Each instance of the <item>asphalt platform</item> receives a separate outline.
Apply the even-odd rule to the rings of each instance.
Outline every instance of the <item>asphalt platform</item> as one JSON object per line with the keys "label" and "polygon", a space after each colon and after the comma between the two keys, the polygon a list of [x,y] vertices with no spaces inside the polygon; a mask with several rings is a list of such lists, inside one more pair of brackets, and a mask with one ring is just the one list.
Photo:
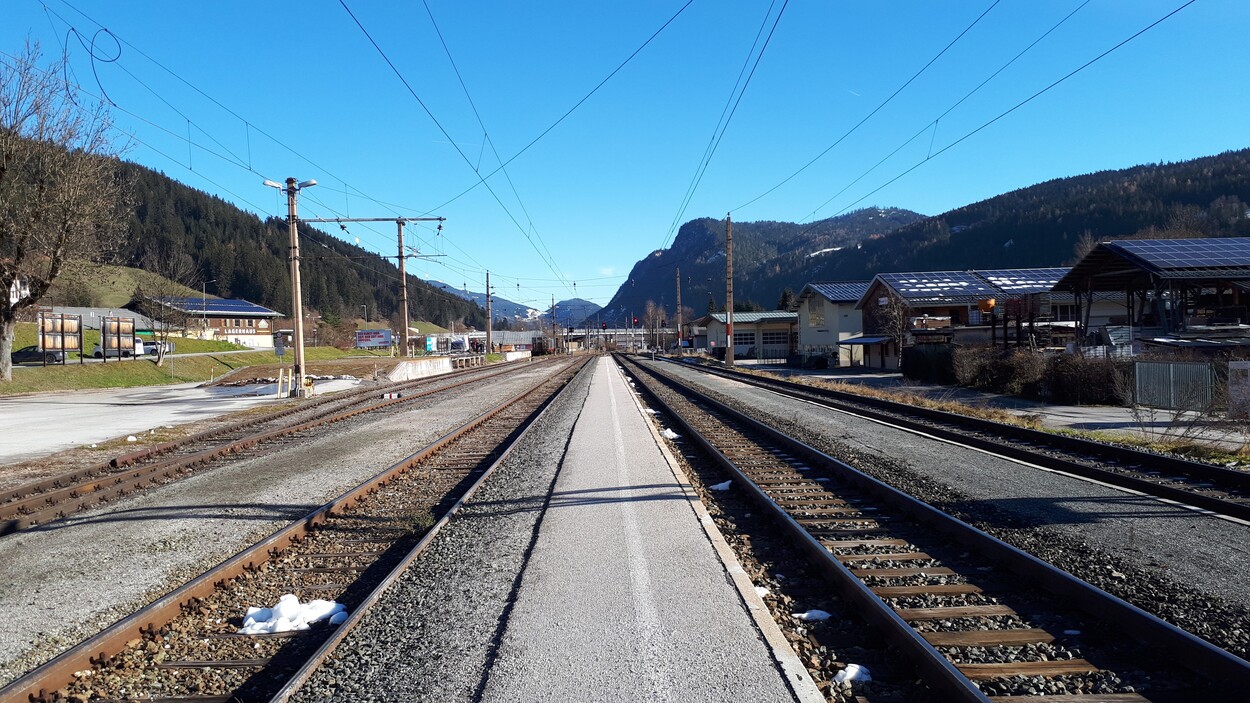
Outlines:
{"label": "asphalt platform", "polygon": [[611,358],[600,358],[584,407],[573,430],[557,482],[482,700],[490,701],[629,700],[700,701],[785,701],[821,699],[783,642],[764,609],[714,527],[706,532],[697,499],[673,469],[654,426],[645,415],[622,373]]}

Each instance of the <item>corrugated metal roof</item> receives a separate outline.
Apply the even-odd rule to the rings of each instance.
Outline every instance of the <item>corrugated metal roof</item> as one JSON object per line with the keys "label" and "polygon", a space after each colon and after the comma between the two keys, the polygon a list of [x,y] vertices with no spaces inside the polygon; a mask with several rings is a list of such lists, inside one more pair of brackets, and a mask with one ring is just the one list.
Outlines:
{"label": "corrugated metal roof", "polygon": [[809,290],[816,292],[833,302],[857,302],[866,292],[872,281],[837,281],[835,282],[817,282],[807,284],[801,293],[800,297]]}
{"label": "corrugated metal roof", "polygon": [[[797,321],[798,316],[796,312],[780,311],[767,311],[763,312],[735,312],[733,316],[735,323],[753,323],[761,321]],[[722,323],[726,323],[726,313],[715,313],[710,316]]]}

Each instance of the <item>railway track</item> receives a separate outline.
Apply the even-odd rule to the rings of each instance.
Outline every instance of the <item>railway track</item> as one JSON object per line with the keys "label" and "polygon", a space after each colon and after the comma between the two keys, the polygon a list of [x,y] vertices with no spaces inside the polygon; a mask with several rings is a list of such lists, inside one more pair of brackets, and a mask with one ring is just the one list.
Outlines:
{"label": "railway track", "polygon": [[0,495],[0,536],[36,527],[104,504],[139,490],[186,477],[215,461],[294,434],[363,414],[381,410],[435,394],[464,387],[533,366],[529,365],[508,365],[501,367],[476,368],[447,375],[384,385],[323,398],[172,441],[117,456],[88,468],[59,475],[9,489]]}
{"label": "railway track", "polygon": [[[578,360],[554,362],[553,373],[353,489],[1,689],[0,703],[157,700],[172,703],[286,700],[404,570],[420,554],[463,501],[483,483],[540,414],[586,364],[589,356]],[[341,603],[349,614],[340,626],[317,624],[310,629],[276,634],[239,634],[248,606],[270,606],[286,593],[305,601],[319,599]]]}
{"label": "railway track", "polygon": [[922,676],[939,701],[1013,701],[1046,694],[1050,700],[1092,702],[1239,700],[1250,681],[1250,664],[1218,648],[714,400],[670,377],[621,359],[647,395],[698,448],[727,471],[736,486],[788,534],[825,575],[843,600],[850,603]]}
{"label": "railway track", "polygon": [[1062,435],[875,398],[693,364],[682,364],[682,368],[690,368],[892,426],[937,437],[943,440],[1053,470],[1158,497],[1241,520],[1250,520],[1250,472],[1238,471],[1211,464],[1066,435]]}

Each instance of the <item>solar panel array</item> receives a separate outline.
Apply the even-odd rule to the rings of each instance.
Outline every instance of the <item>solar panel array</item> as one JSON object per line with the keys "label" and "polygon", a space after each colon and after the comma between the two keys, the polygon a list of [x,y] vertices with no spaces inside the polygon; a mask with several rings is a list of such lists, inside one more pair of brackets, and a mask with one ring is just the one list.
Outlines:
{"label": "solar panel array", "polygon": [[939,299],[977,297],[994,297],[999,291],[972,272],[947,271],[947,272],[880,273],[878,277],[905,299]]}
{"label": "solar panel array", "polygon": [[161,302],[177,309],[196,314],[230,315],[280,317],[280,313],[248,301],[235,299],[225,299],[190,297],[168,297],[161,299]]}
{"label": "solar panel array", "polygon": [[1049,292],[1070,269],[1063,267],[1051,268],[986,270],[978,270],[974,272],[1001,291],[1008,294],[1028,294]]}
{"label": "solar panel array", "polygon": [[1223,270],[1242,268],[1250,269],[1250,238],[1204,238],[1198,239],[1123,240],[1108,242],[1104,246],[1122,251],[1161,272],[1174,271],[1185,269],[1219,269]]}

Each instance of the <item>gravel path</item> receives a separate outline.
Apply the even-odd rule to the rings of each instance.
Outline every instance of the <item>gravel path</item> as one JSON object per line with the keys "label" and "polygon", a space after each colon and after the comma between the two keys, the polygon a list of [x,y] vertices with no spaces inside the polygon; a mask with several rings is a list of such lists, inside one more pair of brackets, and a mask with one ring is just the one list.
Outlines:
{"label": "gravel path", "polygon": [[951,510],[1004,539],[1244,657],[1250,648],[1250,530],[1244,525],[1204,515],[1166,503],[1036,469],[860,419],[668,363],[660,368],[709,389],[760,419],[767,420],[812,444],[946,510]]}
{"label": "gravel path", "polygon": [[334,424],[305,439],[287,442],[275,453],[225,462],[209,471],[37,530],[6,536],[0,542],[0,683],[10,680],[211,566],[410,454],[506,397],[531,385],[543,374],[528,370],[478,390],[418,400],[405,410],[381,416],[364,416]]}

